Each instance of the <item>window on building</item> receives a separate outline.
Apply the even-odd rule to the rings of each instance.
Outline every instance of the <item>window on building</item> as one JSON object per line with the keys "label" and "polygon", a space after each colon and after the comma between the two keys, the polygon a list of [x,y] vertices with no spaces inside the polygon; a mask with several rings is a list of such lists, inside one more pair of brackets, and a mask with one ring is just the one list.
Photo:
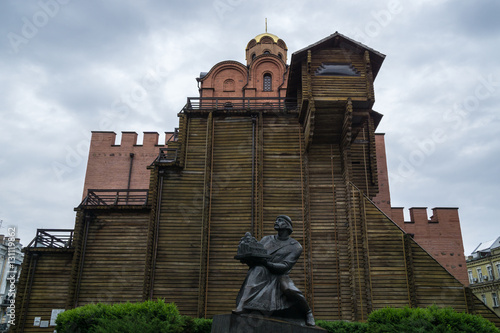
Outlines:
{"label": "window on building", "polygon": [[254,60],[256,56],[256,55],[254,52],[251,56],[251,59]]}
{"label": "window on building", "polygon": [[493,307],[499,307],[498,298],[497,293],[492,293]]}
{"label": "window on building", "polygon": [[262,53],[265,54],[270,54],[270,51],[266,50]]}
{"label": "window on building", "polygon": [[483,282],[483,277],[481,268],[477,268],[478,282]]}
{"label": "window on building", "polygon": [[472,284],[474,283],[473,278],[472,270],[468,270],[468,273],[469,283]]}
{"label": "window on building", "polygon": [[271,74],[267,73],[263,75],[263,91],[272,91],[272,78]]}
{"label": "window on building", "polygon": [[500,279],[500,263],[497,263],[496,265],[497,271],[498,279]]}
{"label": "window on building", "polygon": [[491,266],[487,266],[488,277],[491,282],[494,278],[493,274],[493,270]]}
{"label": "window on building", "polygon": [[487,305],[487,302],[486,295],[483,294],[481,295],[483,303],[486,305]]}

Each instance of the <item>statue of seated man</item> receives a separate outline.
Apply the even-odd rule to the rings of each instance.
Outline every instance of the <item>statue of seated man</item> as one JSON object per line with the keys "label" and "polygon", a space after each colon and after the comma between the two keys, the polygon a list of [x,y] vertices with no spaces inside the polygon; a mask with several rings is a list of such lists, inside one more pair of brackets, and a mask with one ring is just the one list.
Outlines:
{"label": "statue of seated man", "polygon": [[233,313],[238,314],[254,311],[260,311],[264,313],[286,310],[294,307],[303,313],[306,325],[314,326],[315,322],[312,311],[302,293],[294,284],[288,274],[302,253],[302,246],[289,235],[293,232],[292,220],[287,215],[279,215],[275,221],[274,228],[278,234],[263,237],[259,243],[248,233],[243,237],[238,250],[238,255],[234,257],[250,266],[245,280],[239,292],[236,302],[237,306]]}

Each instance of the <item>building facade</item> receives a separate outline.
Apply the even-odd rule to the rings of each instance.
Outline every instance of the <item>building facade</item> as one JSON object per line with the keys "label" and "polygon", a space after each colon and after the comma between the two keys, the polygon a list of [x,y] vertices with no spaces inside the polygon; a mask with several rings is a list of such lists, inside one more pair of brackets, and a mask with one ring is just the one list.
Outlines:
{"label": "building facade", "polygon": [[467,271],[471,289],[478,298],[479,298],[500,317],[500,237],[495,239],[478,245],[478,246],[467,259]]}
{"label": "building facade", "polygon": [[[435,226],[449,220],[456,227],[459,222],[454,210],[436,208],[430,220],[417,209],[413,209],[412,222],[420,228],[410,235],[390,217],[400,211],[391,208],[385,161],[381,136],[374,133],[383,115],[372,109],[375,101],[373,84],[384,59],[384,55],[343,35],[336,33],[294,53],[288,66],[286,43],[275,35],[264,33],[253,38],[246,46],[246,65],[235,61],[222,61],[197,78],[201,96],[190,97],[179,114],[179,126],[172,140],[157,147],[157,136],[150,133],[142,148],[135,145],[136,133],[124,133],[121,146],[114,146],[114,133],[93,132],[83,201],[76,209],[76,222],[73,230],[47,231],[39,230],[33,243],[27,246],[17,311],[21,314],[17,331],[44,332],[33,324],[35,317],[47,322],[53,312],[99,301],[109,303],[162,298],[176,303],[182,314],[201,317],[230,312],[246,273],[246,266],[233,259],[240,238],[248,231],[258,238],[272,233],[275,217],[284,213],[293,219],[295,238],[303,245],[304,253],[292,272],[292,279],[304,293],[317,319],[344,320],[365,320],[371,311],[386,307],[417,307],[435,304],[482,315],[500,325],[499,319],[478,298],[415,240],[423,235],[427,225]],[[110,166],[110,180],[103,179],[98,171]],[[141,167],[135,159],[143,153]]]}

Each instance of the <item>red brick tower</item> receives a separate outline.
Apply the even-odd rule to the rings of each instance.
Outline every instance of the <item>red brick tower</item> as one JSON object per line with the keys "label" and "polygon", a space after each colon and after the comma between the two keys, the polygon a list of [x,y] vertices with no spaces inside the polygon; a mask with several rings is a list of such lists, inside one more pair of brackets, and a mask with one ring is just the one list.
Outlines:
{"label": "red brick tower", "polygon": [[[246,48],[246,56],[247,64],[246,66],[239,62],[235,61],[223,61],[217,64],[207,73],[201,73],[200,77],[197,79],[200,83],[200,97],[205,98],[216,98],[225,97],[234,98],[271,97],[269,98],[282,97],[286,94],[288,67],[286,64],[287,56],[287,47],[284,41],[276,36],[267,32],[257,36],[249,42]],[[231,103],[230,99],[224,103]]]}

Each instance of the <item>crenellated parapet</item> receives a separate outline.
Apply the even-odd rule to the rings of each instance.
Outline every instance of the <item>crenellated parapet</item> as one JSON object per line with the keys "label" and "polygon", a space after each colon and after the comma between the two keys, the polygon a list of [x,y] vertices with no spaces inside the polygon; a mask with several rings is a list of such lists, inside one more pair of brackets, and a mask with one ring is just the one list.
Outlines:
{"label": "crenellated parapet", "polygon": [[143,144],[138,144],[138,136],[137,132],[126,131],[122,131],[121,143],[116,145],[116,138],[117,134],[112,131],[92,131],[91,146],[127,147],[137,146],[160,147],[164,147],[170,141],[174,141],[175,132],[165,132],[165,142],[159,142],[159,132],[143,132]]}
{"label": "crenellated parapet", "polygon": [[415,207],[409,208],[409,213],[410,219],[405,222],[404,213],[404,208],[400,207],[391,207],[392,220],[408,234],[410,234],[417,242],[421,246],[462,283],[468,285],[462,237],[458,212],[458,208],[454,207],[440,207],[432,208],[432,214],[429,218],[427,207]]}
{"label": "crenellated parapet", "polygon": [[138,134],[135,132],[130,132],[126,131],[122,132],[121,140],[119,144],[116,143],[116,133],[109,131],[93,131],[91,139],[84,189],[82,197],[86,196],[89,189],[145,189],[149,188],[150,176],[150,172],[147,168],[158,156],[161,148],[167,148],[169,144],[174,142],[177,138],[176,132],[165,132],[165,139],[159,142],[159,133],[155,132],[143,132],[143,144],[138,144]]}

